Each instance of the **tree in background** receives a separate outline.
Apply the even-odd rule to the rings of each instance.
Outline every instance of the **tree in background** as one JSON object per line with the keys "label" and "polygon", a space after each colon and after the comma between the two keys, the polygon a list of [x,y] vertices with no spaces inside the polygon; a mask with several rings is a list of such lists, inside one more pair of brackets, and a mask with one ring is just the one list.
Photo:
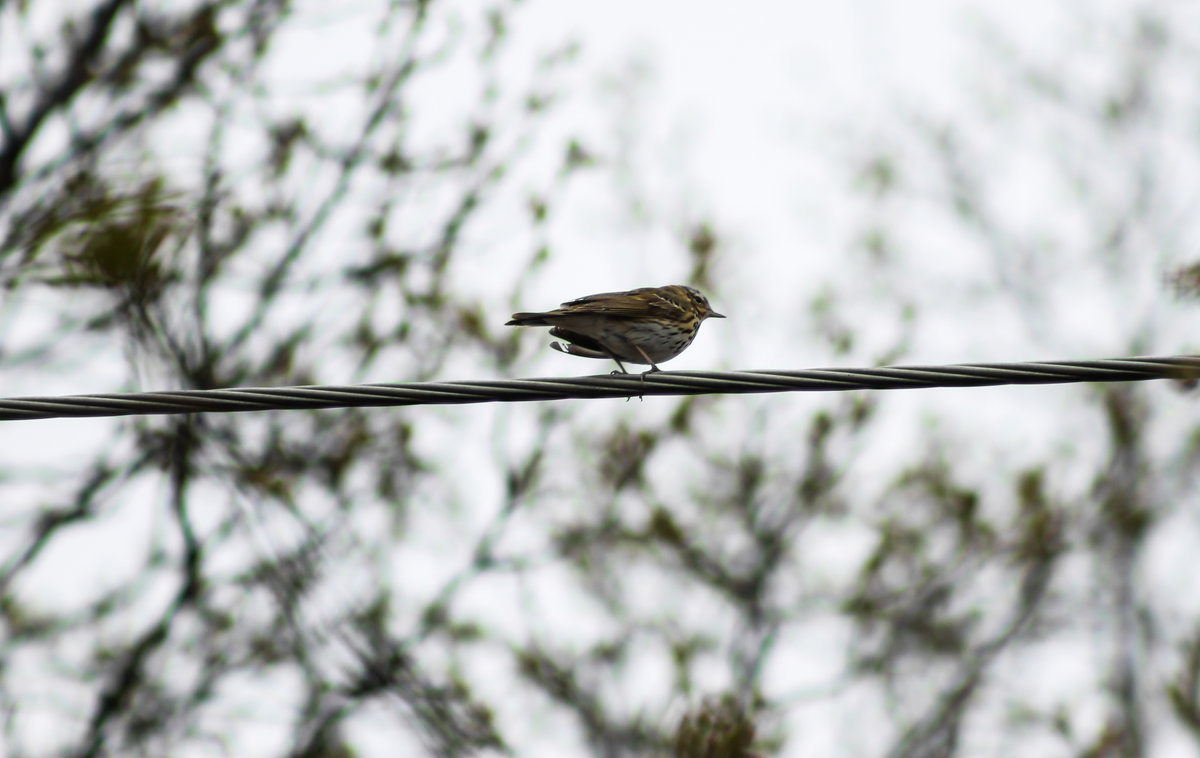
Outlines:
{"label": "tree in background", "polygon": [[[79,439],[34,438],[31,424],[4,428],[4,447],[37,463],[6,463],[0,485],[7,526],[0,547],[4,634],[0,694],[6,741],[15,754],[194,753],[717,756],[776,752],[942,756],[1031,749],[1059,755],[1144,755],[1170,739],[1196,745],[1200,731],[1200,637],[1184,560],[1171,586],[1154,583],[1198,539],[1188,511],[1194,438],[1184,414],[1192,399],[1164,386],[1069,387],[998,428],[980,415],[930,428],[894,412],[898,395],[830,395],[805,404],[736,398],[455,409],[355,410],[63,422]],[[231,3],[160,12],[109,1],[45,32],[44,7],[0,5],[28,66],[1,87],[0,141],[0,373],[34,387],[85,377],[87,391],[151,387],[204,388],[524,373],[516,336],[501,332],[477,272],[516,302],[556,251],[546,226],[575,170],[617,151],[543,134],[568,50],[548,56],[522,85],[504,51],[519,14],[503,3],[482,16],[427,1],[359,11],[368,69],[336,69],[321,44],[344,17],[305,18],[283,3]],[[864,217],[852,290],[829,289],[811,309],[813,330],[842,358],[893,360],[948,318],[983,341],[1015,322],[1056,358],[1076,355],[1077,336],[1057,331],[1086,300],[1107,296],[1122,304],[1109,354],[1186,349],[1150,298],[1129,295],[1148,270],[1157,283],[1189,238],[1187,181],[1172,170],[1196,152],[1182,116],[1195,106],[1166,73],[1195,61],[1167,11],[1148,3],[1138,15],[1082,29],[1097,36],[1062,60],[1112,66],[1088,89],[1058,60],[1031,66],[1015,52],[983,91],[1002,116],[972,123],[914,118],[861,163]],[[665,220],[682,235],[681,271],[709,290],[722,267],[723,234],[701,219]],[[884,339],[846,326],[846,314],[868,289],[874,307],[893,310],[901,328]],[[1054,213],[1014,220],[1008,199],[1034,185]],[[1051,439],[1006,436],[1034,414],[1055,415]],[[293,70],[296,49],[320,51],[317,73]],[[537,168],[549,139],[553,168]]]}
{"label": "tree in background", "polygon": [[[1172,748],[1194,752],[1200,732],[1200,617],[1190,576],[1196,545],[1193,398],[1169,382],[972,392],[965,406],[950,393],[928,393],[915,416],[909,398],[873,395],[824,399],[815,413],[778,398],[683,401],[671,415],[579,433],[581,450],[596,450],[584,471],[551,478],[558,494],[578,475],[589,502],[566,516],[556,544],[615,622],[585,653],[543,644],[525,669],[549,694],[578,713],[595,755],[637,754],[629,734],[646,734],[645,706],[628,707],[630,691],[689,702],[722,686],[756,718],[761,751],[906,756],[1025,754],[1141,756]],[[973,73],[976,110],[944,116],[915,105],[881,132],[856,132],[849,148],[859,157],[863,220],[841,290],[832,284],[814,300],[809,321],[834,353],[853,360],[889,362],[918,349],[1038,348],[1053,357],[1194,352],[1186,307],[1171,301],[1170,280],[1188,290],[1198,231],[1194,217],[1196,141],[1194,88],[1183,87],[1196,63],[1188,11],[1142,2],[1115,14],[1063,23],[1064,46],[1042,54],[981,34],[990,63]],[[848,325],[869,310],[894,314],[891,327]],[[615,678],[627,700],[585,697]]]}
{"label": "tree in background", "polygon": [[[474,10],[421,1],[302,13],[284,2],[192,3],[165,8],[108,0],[70,14],[65,7],[0,2],[6,77],[0,101],[0,360],[7,390],[205,388],[432,377],[457,352],[496,372],[512,365],[515,343],[491,337],[479,303],[454,284],[460,267],[482,265],[479,244],[462,264],[464,230],[486,211],[552,105],[556,74],[574,53],[568,45],[528,70],[505,58],[512,2]],[[391,710],[390,724],[437,755],[464,755],[505,740],[464,679],[421,661],[420,641],[469,637],[430,602],[414,611],[389,590],[388,556],[401,548],[418,495],[436,504],[438,466],[419,450],[415,416],[339,411],[329,414],[140,418],[88,427],[76,439],[6,428],[9,463],[2,474],[7,526],[0,571],[5,633],[2,693],[6,742],[15,754],[174,754],[181,749],[338,755],[364,751],[373,739],[342,730],[376,702]],[[531,247],[547,211],[543,201],[505,231]],[[586,162],[581,146],[559,143],[557,183]],[[18,449],[33,463],[13,463]]]}
{"label": "tree in background", "polygon": [[[979,437],[967,415],[924,461],[900,476],[886,501],[889,514],[847,606],[865,640],[855,645],[862,673],[895,686],[899,672],[922,666],[924,683],[915,691],[905,686],[893,755],[936,755],[1034,749],[1043,754],[1139,756],[1197,743],[1200,622],[1184,556],[1196,549],[1193,399],[1167,383],[1078,387],[1051,410],[1051,431],[1014,406],[1007,447]],[[1195,66],[1195,37],[1177,9],[1158,3],[1137,3],[1117,14],[1064,23],[1064,45],[1038,53],[987,35],[983,46],[995,62],[972,82],[979,108],[973,113],[947,117],[923,113],[875,144],[892,145],[865,160],[864,185],[872,199],[862,246],[878,281],[892,282],[897,295],[928,326],[967,315],[964,345],[1031,343],[1054,355],[1127,355],[1195,352],[1186,303],[1172,302],[1171,279],[1185,282],[1200,230],[1190,209],[1198,187],[1194,172],[1179,169],[1196,161],[1195,94],[1178,89],[1181,73]]]}

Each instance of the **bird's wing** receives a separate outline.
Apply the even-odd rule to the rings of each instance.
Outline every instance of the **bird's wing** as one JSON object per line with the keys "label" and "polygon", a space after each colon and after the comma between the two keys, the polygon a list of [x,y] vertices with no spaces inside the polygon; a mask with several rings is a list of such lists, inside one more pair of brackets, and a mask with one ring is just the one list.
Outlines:
{"label": "bird's wing", "polygon": [[682,310],[681,306],[664,297],[655,291],[658,288],[644,288],[622,292],[602,293],[588,296],[564,303],[560,312],[575,314],[589,314],[631,318],[652,317]]}

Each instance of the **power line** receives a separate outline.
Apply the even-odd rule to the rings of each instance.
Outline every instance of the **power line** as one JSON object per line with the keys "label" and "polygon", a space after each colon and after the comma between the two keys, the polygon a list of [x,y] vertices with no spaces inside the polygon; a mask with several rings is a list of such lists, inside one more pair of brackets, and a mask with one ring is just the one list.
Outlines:
{"label": "power line", "polygon": [[358,407],[536,401],[565,399],[620,398],[654,395],[740,394],[797,391],[830,391],[992,386],[997,385],[1140,381],[1154,379],[1200,380],[1200,355],[1099,360],[832,369],[741,371],[732,372],[668,371],[646,374],[585,376],[581,377],[451,382],[424,382],[335,386],[310,386],[177,391],[0,399],[0,420],[26,420],[55,418]]}

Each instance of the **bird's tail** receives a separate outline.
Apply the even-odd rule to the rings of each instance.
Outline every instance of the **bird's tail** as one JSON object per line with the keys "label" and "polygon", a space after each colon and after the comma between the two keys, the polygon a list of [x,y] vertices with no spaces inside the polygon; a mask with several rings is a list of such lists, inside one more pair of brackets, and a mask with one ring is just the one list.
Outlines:
{"label": "bird's tail", "polygon": [[504,325],[511,326],[552,326],[546,319],[549,314],[545,313],[527,312],[514,313],[512,319]]}

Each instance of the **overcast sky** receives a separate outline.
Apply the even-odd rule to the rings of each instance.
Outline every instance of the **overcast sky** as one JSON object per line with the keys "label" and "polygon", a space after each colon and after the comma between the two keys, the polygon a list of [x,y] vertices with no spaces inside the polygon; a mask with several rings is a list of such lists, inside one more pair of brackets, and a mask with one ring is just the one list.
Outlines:
{"label": "overcast sky", "polygon": [[[1030,50],[1059,51],[1071,2],[964,0],[753,2],[608,0],[604,3],[528,0],[514,18],[515,48],[508,64],[518,76],[538,54],[574,38],[581,44],[581,60],[566,75],[566,100],[551,122],[553,135],[582,134],[586,144],[612,146],[614,134],[627,128],[626,186],[616,187],[611,173],[581,179],[560,199],[550,233],[556,256],[525,293],[524,309],[539,309],[592,292],[681,282],[687,268],[679,237],[663,221],[714,220],[724,245],[712,305],[730,319],[706,324],[694,345],[667,369],[801,368],[830,362],[828,351],[806,338],[807,303],[847,268],[842,258],[859,221],[849,189],[857,136],[884,129],[907,108],[954,115],[969,107],[982,59],[980,40],[985,28]],[[923,362],[1101,357],[1125,348],[1116,331],[1095,327],[1112,313],[1078,306],[1064,316],[1079,321],[1057,355],[1017,326],[996,321],[983,337],[951,317],[922,335],[909,358]],[[935,402],[941,413],[971,418],[990,445],[984,450],[959,452],[983,469],[993,463],[984,457],[1010,436],[1024,455],[1041,455],[1035,443],[1066,423],[1062,415],[1032,412],[1032,405],[1050,406],[1073,390],[1037,388],[980,394],[960,391],[890,399],[891,407]],[[352,57],[368,18],[318,0],[296,4],[307,20],[281,40],[272,75],[308,93],[308,74],[328,75],[339,51]],[[455,282],[478,293],[498,326],[507,318],[508,296],[496,286],[515,277],[528,252],[507,239],[502,216],[474,229],[469,261]],[[39,465],[52,439],[61,467],[73,444],[89,450],[102,442],[108,421],[84,420],[0,429],[10,464]],[[471,423],[486,441],[496,417],[528,422],[537,409],[527,406],[430,412],[430,418],[471,418],[461,426],[428,424],[422,444],[479,460],[463,469],[486,471],[492,449],[461,444]],[[814,710],[797,709],[789,756],[872,752],[877,746],[870,734],[848,734]],[[793,660],[805,674],[787,682],[766,681],[772,692],[801,692],[838,674],[820,667],[822,646],[838,646],[838,630],[813,624],[804,640],[783,641],[818,654]],[[8,394],[110,391],[100,373],[13,377]],[[546,350],[544,333],[523,337],[535,357],[535,375],[570,375],[609,369]],[[125,567],[89,534],[87,546],[62,544],[59,550],[75,550],[73,572],[94,549],[98,573],[136,570],[137,555]],[[464,502],[494,503],[501,484],[484,474],[456,483]],[[646,420],[671,406],[651,398],[642,404],[581,407],[579,415],[625,413]],[[67,605],[93,589],[46,572],[43,594]],[[892,463],[885,451],[910,444],[908,437],[876,441],[875,465],[867,454],[859,473]],[[892,311],[865,309],[863,330],[888,336]],[[445,545],[434,542],[407,551],[403,559],[435,561]],[[814,399],[790,396],[772,407],[800,416]],[[480,378],[472,365],[451,363],[443,380]],[[1121,12],[1130,2],[1087,3],[1089,13]],[[630,188],[650,206],[644,221],[627,204]],[[812,558],[836,571],[839,550]],[[140,525],[120,525],[149,532],[157,515],[142,513]],[[558,154],[538,156],[543,173],[557,166]],[[393,733],[380,731],[379,755],[388,754]],[[325,101],[323,113],[336,127],[338,104]],[[748,418],[759,400],[744,399],[735,406]],[[538,185],[537,165],[515,181]],[[1020,425],[1005,423],[1016,406],[1026,412]],[[931,266],[963,265],[930,253]],[[199,144],[184,124],[174,138]],[[1181,552],[1163,571],[1176,571],[1188,556]],[[457,96],[443,89],[434,94],[449,106]],[[464,88],[457,99],[472,103],[475,93]],[[518,192],[506,202],[519,209],[523,198]],[[384,365],[372,380],[391,380]],[[124,532],[123,540],[143,539],[142,532]],[[484,525],[492,513],[484,508],[476,517]],[[729,425],[751,424],[739,415]],[[334,373],[322,380],[348,381]],[[29,444],[43,434],[47,445]]]}

